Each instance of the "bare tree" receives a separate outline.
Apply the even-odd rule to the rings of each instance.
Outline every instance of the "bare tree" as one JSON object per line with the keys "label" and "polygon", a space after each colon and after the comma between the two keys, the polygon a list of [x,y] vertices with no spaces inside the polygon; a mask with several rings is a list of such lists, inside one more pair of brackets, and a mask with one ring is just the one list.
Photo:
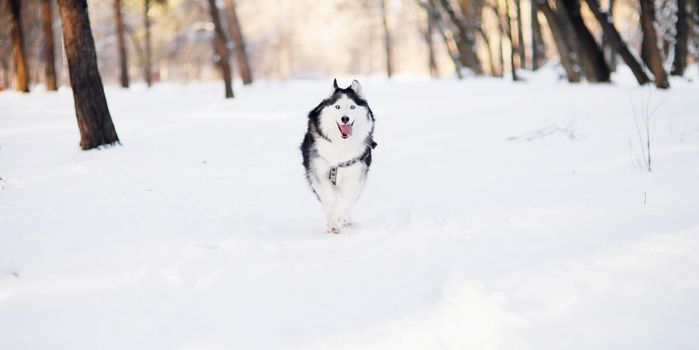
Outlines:
{"label": "bare tree", "polygon": [[98,69],[93,36],[91,29],[86,0],[58,0],[64,39],[64,44],[72,88],[77,119],[81,137],[80,145],[83,151],[101,146],[118,143],[119,139],[113,124],[105,96],[102,81]]}
{"label": "bare tree", "polygon": [[380,0],[381,8],[382,24],[384,32],[384,42],[386,65],[386,71],[388,78],[391,78],[393,74],[393,67],[392,63],[393,59],[392,42],[390,30],[388,24],[388,12],[386,4],[386,0]]}
{"label": "bare tree", "polygon": [[[672,69],[671,71],[671,75],[679,76],[683,75],[687,65],[689,33],[689,18],[687,9],[688,5],[688,0],[677,0],[677,15],[674,56]],[[699,14],[699,9],[697,9],[697,10]]]}
{"label": "bare tree", "polygon": [[214,31],[213,40],[215,56],[218,60],[218,64],[221,70],[225,87],[225,98],[233,98],[234,96],[232,85],[232,76],[227,44],[227,39],[222,28],[219,14],[219,10],[216,4],[216,0],[208,0],[211,17],[214,25]]}
{"label": "bare tree", "polygon": [[[9,51],[6,46],[6,40],[0,38],[0,92],[11,87],[11,77],[9,64],[10,56]],[[6,28],[7,24],[5,23],[6,17],[0,11],[0,28]],[[0,10],[2,10],[5,2],[0,0]]]}
{"label": "bare tree", "polygon": [[42,3],[43,10],[42,25],[44,40],[44,62],[45,66],[46,88],[49,91],[57,91],[57,85],[55,55],[54,35],[53,26],[53,9],[51,0],[43,0]]}
{"label": "bare tree", "polygon": [[517,31],[517,49],[519,57],[519,66],[523,69],[526,65],[526,58],[524,40],[522,20],[521,0],[514,0],[515,4],[516,15]]}
{"label": "bare tree", "polygon": [[499,71],[496,76],[503,77],[504,75],[505,66],[504,59],[504,49],[503,51],[504,44],[503,40],[504,34],[504,28],[503,28],[501,12],[499,8],[500,5],[498,0],[495,0],[494,3],[489,4],[488,8],[493,11],[497,20],[497,42],[498,52],[497,54]]}
{"label": "bare tree", "polygon": [[9,69],[7,61],[4,47],[0,46],[0,91],[3,91],[7,88],[9,88],[9,79],[8,77],[9,73]]}
{"label": "bare tree", "polygon": [[541,32],[541,26],[540,22],[538,18],[538,0],[530,0],[531,14],[530,12],[531,20],[531,58],[532,62],[531,66],[532,70],[537,70],[544,59],[546,50]]}
{"label": "bare tree", "polygon": [[609,15],[601,10],[599,2],[596,0],[585,0],[591,10],[600,24],[605,36],[614,52],[619,54],[632,71],[638,83],[642,85],[650,82],[650,79],[646,73],[640,60],[631,50],[621,37],[621,36],[614,26],[612,21]]}
{"label": "bare tree", "polygon": [[642,50],[642,57],[653,73],[657,88],[669,88],[670,86],[666,73],[663,67],[663,61],[658,43],[656,31],[654,26],[655,16],[655,9],[653,0],[640,0],[641,8],[641,13],[640,20],[643,33]]}
{"label": "bare tree", "polygon": [[122,87],[127,88],[129,87],[128,60],[124,35],[124,26],[122,12],[122,0],[114,0],[114,5],[115,27],[117,39],[117,47],[120,71],[120,83]]}
{"label": "bare tree", "polygon": [[144,26],[145,34],[144,71],[144,76],[147,86],[152,86],[152,47],[150,25],[149,13],[150,7],[150,0],[144,0]]}
{"label": "bare tree", "polygon": [[550,6],[547,0],[538,0],[537,5],[537,9],[543,13],[548,23],[548,26],[553,36],[555,45],[559,54],[561,64],[565,70],[568,81],[572,83],[580,82],[580,74],[572,58],[572,54],[574,51],[566,37],[566,33],[560,20],[561,17],[556,14]]}
{"label": "bare tree", "polygon": [[16,91],[29,92],[29,74],[28,70],[27,59],[24,42],[24,36],[22,26],[22,17],[21,0],[9,0],[11,27],[11,39],[14,56],[14,60],[16,87]]}
{"label": "bare tree", "polygon": [[[610,42],[609,44],[610,39],[603,32],[602,39],[602,45],[606,60],[607,60],[609,67],[611,71],[615,71],[617,66],[615,50],[612,48]],[[609,20],[610,24],[614,25],[613,15],[614,11],[614,6],[615,0],[608,0],[608,4],[606,13],[607,13]]]}
{"label": "bare tree", "polygon": [[515,62],[515,54],[516,50],[513,39],[514,35],[512,32],[513,28],[512,27],[512,22],[510,14],[510,10],[509,1],[511,0],[504,0],[505,6],[504,13],[505,11],[505,23],[507,35],[509,40],[510,52],[510,65],[512,80],[515,81],[520,81],[516,71],[517,70]]}
{"label": "bare tree", "polygon": [[426,44],[428,51],[428,66],[431,77],[435,77],[439,75],[435,57],[433,36],[434,34],[434,24],[435,20],[431,14],[429,9],[426,9],[426,25],[425,36]]}
{"label": "bare tree", "polygon": [[609,82],[611,73],[605,59],[601,49],[596,42],[594,37],[583,21],[580,11],[580,4],[579,0],[561,0],[568,18],[572,23],[579,45],[579,51],[581,54],[582,63],[584,63],[587,80],[591,82]]}
{"label": "bare tree", "polygon": [[241,78],[245,85],[251,84],[253,81],[252,72],[248,57],[246,43],[241,28],[234,0],[226,0],[225,3],[230,35],[235,45],[235,50],[236,58],[240,72]]}
{"label": "bare tree", "polygon": [[476,53],[475,41],[472,34],[467,29],[462,19],[459,18],[448,0],[440,0],[440,4],[442,8],[446,13],[450,22],[456,29],[457,33],[457,37],[455,40],[457,46],[459,50],[459,56],[463,65],[471,69],[473,73],[479,75],[483,73],[481,65]]}
{"label": "bare tree", "polygon": [[449,57],[454,65],[455,73],[458,79],[462,79],[462,73],[463,65],[461,57],[452,34],[446,29],[439,11],[435,0],[429,0],[425,3],[416,0],[419,4],[425,8],[428,13],[428,15],[432,17],[433,23],[436,29],[442,38],[445,46],[449,55]]}

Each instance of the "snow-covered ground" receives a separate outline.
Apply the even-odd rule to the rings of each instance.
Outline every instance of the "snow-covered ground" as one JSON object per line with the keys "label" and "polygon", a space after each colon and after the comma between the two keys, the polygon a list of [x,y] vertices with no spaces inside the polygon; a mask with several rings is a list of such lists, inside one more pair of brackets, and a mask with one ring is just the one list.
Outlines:
{"label": "snow-covered ground", "polygon": [[[160,84],[150,90],[107,88],[110,109],[123,146],[80,152],[71,92],[0,95],[0,349],[170,349],[697,349],[699,339],[699,84],[674,80],[670,92],[632,86],[552,83],[550,77],[530,77],[530,82],[518,84],[485,78],[456,81],[363,79],[364,88],[377,118],[377,147],[366,190],[352,215],[359,225],[338,235],[325,234],[322,210],[305,183],[298,150],[306,125],[306,114],[329,90],[332,80],[265,83],[238,89],[235,100],[224,101],[220,83],[190,85]],[[640,150],[633,111],[645,103],[658,107],[652,122],[652,174],[635,166]]]}

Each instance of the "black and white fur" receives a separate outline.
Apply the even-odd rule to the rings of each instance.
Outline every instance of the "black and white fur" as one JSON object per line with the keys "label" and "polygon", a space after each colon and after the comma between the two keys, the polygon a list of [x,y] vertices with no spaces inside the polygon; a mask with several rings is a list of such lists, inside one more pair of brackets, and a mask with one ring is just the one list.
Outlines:
{"label": "black and white fur", "polygon": [[[327,221],[327,232],[339,233],[340,227],[350,225],[348,215],[363,190],[370,165],[372,161],[371,151],[376,145],[372,138],[374,129],[374,116],[364,96],[359,82],[355,79],[348,88],[339,88],[336,79],[333,83],[332,93],[308,114],[308,128],[301,147],[306,177],[311,188],[323,206]],[[348,127],[350,136],[343,133]],[[333,182],[333,172],[336,175]]]}

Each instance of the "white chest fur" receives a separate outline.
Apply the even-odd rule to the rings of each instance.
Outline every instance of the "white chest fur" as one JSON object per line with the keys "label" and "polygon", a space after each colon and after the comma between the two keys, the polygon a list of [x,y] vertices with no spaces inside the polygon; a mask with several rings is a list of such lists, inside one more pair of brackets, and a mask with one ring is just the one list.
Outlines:
{"label": "white chest fur", "polygon": [[335,166],[340,163],[350,160],[360,155],[364,152],[366,147],[362,139],[355,138],[351,138],[346,140],[334,140],[330,142],[326,140],[318,140],[316,145],[319,155],[328,162],[330,166]]}

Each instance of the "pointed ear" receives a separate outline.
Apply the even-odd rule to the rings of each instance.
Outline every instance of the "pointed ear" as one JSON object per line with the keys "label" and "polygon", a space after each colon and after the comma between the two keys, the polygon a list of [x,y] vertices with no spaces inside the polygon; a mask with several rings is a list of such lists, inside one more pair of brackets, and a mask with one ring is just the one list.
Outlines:
{"label": "pointed ear", "polygon": [[350,87],[356,94],[362,98],[364,98],[364,97],[360,83],[356,80],[353,80]]}
{"label": "pointed ear", "polygon": [[333,89],[337,89],[339,88],[336,77],[333,82]]}

